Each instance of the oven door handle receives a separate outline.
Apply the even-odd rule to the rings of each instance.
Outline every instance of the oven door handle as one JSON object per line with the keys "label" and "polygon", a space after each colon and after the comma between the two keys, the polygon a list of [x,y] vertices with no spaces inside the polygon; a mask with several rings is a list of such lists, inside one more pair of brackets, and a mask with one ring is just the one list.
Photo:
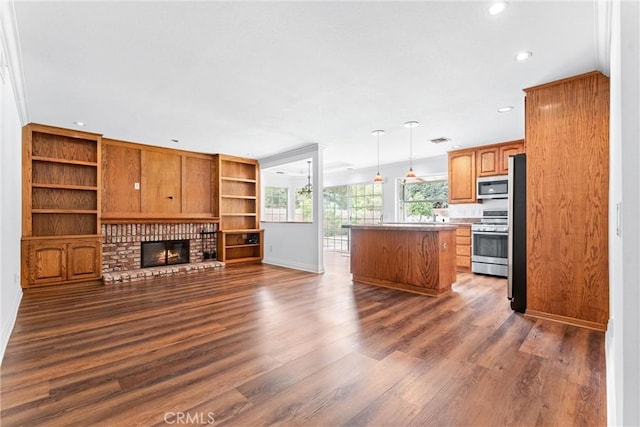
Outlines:
{"label": "oven door handle", "polygon": [[481,235],[500,236],[508,236],[508,232],[490,232],[478,231],[474,231],[473,230],[472,235]]}

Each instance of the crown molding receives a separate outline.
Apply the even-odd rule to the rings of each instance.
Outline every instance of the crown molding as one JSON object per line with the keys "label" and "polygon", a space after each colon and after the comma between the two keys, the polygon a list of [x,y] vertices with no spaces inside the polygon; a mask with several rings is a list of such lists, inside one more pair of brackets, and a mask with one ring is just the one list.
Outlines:
{"label": "crown molding", "polygon": [[19,39],[13,0],[0,0],[0,48],[2,51],[0,58],[2,70],[0,73],[3,79],[8,75],[11,82],[20,121],[23,126],[29,122],[25,85]]}

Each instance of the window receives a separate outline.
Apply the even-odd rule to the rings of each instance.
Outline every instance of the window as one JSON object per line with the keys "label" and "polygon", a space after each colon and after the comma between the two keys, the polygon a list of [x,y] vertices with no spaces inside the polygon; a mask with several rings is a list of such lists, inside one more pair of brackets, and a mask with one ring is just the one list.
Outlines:
{"label": "window", "polygon": [[441,211],[448,207],[448,182],[446,176],[437,176],[439,177],[419,178],[414,182],[404,182],[404,180],[399,180],[399,217],[402,222],[421,222],[434,221],[435,215],[445,213]]}
{"label": "window", "polygon": [[261,175],[262,193],[261,220],[267,222],[313,222],[313,185],[311,177],[312,159],[308,158],[261,169]]}
{"label": "window", "polygon": [[325,188],[324,193],[323,244],[324,248],[339,251],[349,251],[349,234],[348,229],[341,228],[343,224],[363,224],[380,222],[383,208],[382,184],[367,183],[354,185]]}
{"label": "window", "polygon": [[287,221],[287,211],[288,189],[285,187],[265,187],[265,194],[264,198],[265,208],[262,217],[264,221],[283,222]]}
{"label": "window", "polygon": [[312,222],[312,193],[308,192],[301,192],[302,188],[297,188],[296,191],[294,219],[295,222]]}
{"label": "window", "polygon": [[336,187],[325,188],[323,194],[323,206],[324,210],[323,221],[323,247],[331,250],[349,252],[349,230],[342,228],[342,224],[349,224],[349,186],[340,186]]}

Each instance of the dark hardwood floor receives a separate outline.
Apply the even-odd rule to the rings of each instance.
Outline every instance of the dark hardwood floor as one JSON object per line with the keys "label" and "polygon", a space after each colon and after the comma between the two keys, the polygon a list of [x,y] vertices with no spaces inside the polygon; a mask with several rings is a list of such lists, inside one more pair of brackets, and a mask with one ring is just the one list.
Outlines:
{"label": "dark hardwood floor", "polygon": [[350,282],[347,256],[326,253],[326,274],[318,275],[264,265],[231,266],[222,271],[126,285],[87,285],[29,290],[24,296],[1,369],[1,426],[28,425],[219,425],[402,426],[406,425],[529,426],[606,426],[604,333],[524,317],[511,311],[505,296],[506,280],[461,273],[452,293],[438,299]]}

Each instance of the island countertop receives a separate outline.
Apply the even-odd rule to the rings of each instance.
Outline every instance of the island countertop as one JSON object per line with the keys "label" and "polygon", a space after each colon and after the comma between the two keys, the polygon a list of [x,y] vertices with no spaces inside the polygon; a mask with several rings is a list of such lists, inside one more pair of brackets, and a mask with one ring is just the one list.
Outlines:
{"label": "island countertop", "polygon": [[350,237],[351,252],[350,256],[352,279],[356,282],[386,287],[433,296],[438,296],[450,291],[452,285],[456,280],[456,244],[455,235],[458,225],[436,224],[426,224],[384,223],[376,224],[342,226],[350,229]]}
{"label": "island countertop", "polygon": [[444,223],[382,223],[380,224],[350,224],[342,225],[342,228],[359,229],[384,230],[398,231],[401,230],[426,231],[433,231],[456,230],[459,225]]}

